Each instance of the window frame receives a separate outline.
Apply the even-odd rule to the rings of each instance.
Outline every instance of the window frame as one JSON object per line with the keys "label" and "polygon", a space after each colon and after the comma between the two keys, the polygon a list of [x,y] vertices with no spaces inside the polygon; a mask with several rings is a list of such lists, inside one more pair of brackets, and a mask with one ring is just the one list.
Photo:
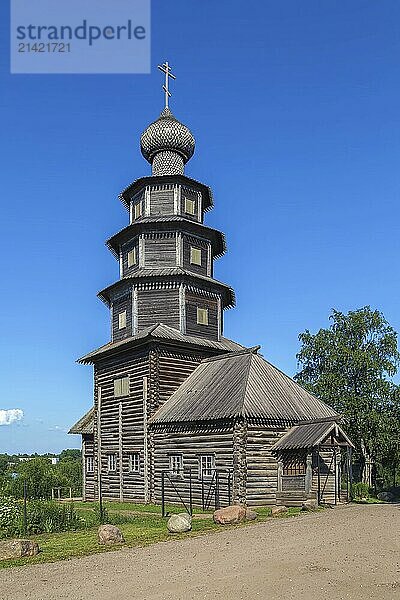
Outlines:
{"label": "window frame", "polygon": [[[207,326],[209,325],[209,309],[207,308],[197,306],[196,309],[196,320],[198,325]],[[206,316],[205,320],[201,319],[200,316],[202,314]]]}
{"label": "window frame", "polygon": [[[196,204],[196,200],[192,199],[189,198],[185,196],[184,199],[184,212],[192,216],[196,216],[196,211],[197,207]],[[190,205],[192,207],[193,211],[192,210],[188,210],[188,206]]]}
{"label": "window frame", "polygon": [[[85,472],[86,474],[90,474],[94,473],[94,455],[92,454],[89,454],[85,455]],[[90,469],[89,467],[90,464]]]}
{"label": "window frame", "polygon": [[[198,266],[202,266],[202,249],[198,247],[194,246],[190,246],[190,264]],[[198,261],[194,259],[197,257]]]}
{"label": "window frame", "polygon": [[143,212],[142,204],[142,200],[139,201],[135,203],[134,202],[133,212],[134,216],[134,220],[136,220],[140,218],[142,216]]}
{"label": "window frame", "polygon": [[290,455],[290,454],[284,457],[282,468],[282,476],[286,477],[305,476],[306,472],[306,457],[302,455]]}
{"label": "window frame", "polygon": [[116,473],[117,471],[117,453],[110,453],[108,454],[107,455],[107,472],[110,473]]}
{"label": "window frame", "polygon": [[[215,465],[215,454],[203,454],[198,456],[199,462],[199,479],[201,480],[208,479],[212,479],[216,470]],[[210,461],[210,466],[203,466],[204,460],[207,464],[207,461]]]}
{"label": "window frame", "polygon": [[[128,396],[130,392],[130,381],[129,376],[130,375],[118,378],[113,379],[113,384],[114,398],[118,398],[126,396]],[[120,387],[119,391],[118,392],[118,387]]]}
{"label": "window frame", "polygon": [[124,310],[118,313],[118,328],[119,330],[126,329],[127,325],[127,312],[128,311]]}
{"label": "window frame", "polygon": [[181,454],[170,454],[169,457],[169,473],[174,477],[183,477],[183,455]]}
{"label": "window frame", "polygon": [[[136,246],[135,246],[127,252],[127,267],[130,268],[137,265],[137,250]],[[133,261],[132,262],[131,257],[133,257]]]}
{"label": "window frame", "polygon": [[132,473],[136,473],[136,474],[140,473],[140,452],[136,451],[135,452],[131,452],[129,455],[129,472]]}

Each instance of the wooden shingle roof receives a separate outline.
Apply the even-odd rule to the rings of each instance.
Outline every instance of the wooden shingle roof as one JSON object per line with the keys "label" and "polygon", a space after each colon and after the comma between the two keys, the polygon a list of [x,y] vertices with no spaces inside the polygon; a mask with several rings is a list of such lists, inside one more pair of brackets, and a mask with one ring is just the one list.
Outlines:
{"label": "wooden shingle roof", "polygon": [[353,447],[353,445],[343,430],[337,422],[332,421],[323,421],[299,424],[293,427],[277,442],[272,446],[271,451],[291,450],[312,448],[324,442],[332,432],[335,436],[344,445]]}
{"label": "wooden shingle roof", "polygon": [[205,359],[150,420],[150,423],[160,423],[187,422],[236,418],[240,416],[287,423],[331,417],[335,419],[339,415],[331,408],[311,394],[256,352],[256,348]]}
{"label": "wooden shingle roof", "polygon": [[68,432],[70,434],[92,434],[94,431],[94,409],[93,407],[82,417],[72,426]]}
{"label": "wooden shingle roof", "polygon": [[222,352],[229,352],[241,350],[244,347],[233,341],[223,337],[218,341],[200,337],[188,335],[182,333],[176,329],[161,323],[158,323],[140,331],[137,335],[113,342],[108,343],[78,359],[78,362],[84,364],[93,364],[100,358],[117,351],[124,351],[150,340],[164,341],[175,344],[180,344],[193,346],[210,348]]}

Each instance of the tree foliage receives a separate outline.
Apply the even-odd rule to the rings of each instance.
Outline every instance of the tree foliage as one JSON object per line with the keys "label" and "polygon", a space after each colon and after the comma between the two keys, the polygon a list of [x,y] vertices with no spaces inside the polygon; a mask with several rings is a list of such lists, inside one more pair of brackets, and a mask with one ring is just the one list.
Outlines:
{"label": "tree foliage", "polygon": [[400,414],[400,388],[393,383],[392,378],[397,372],[400,356],[397,345],[397,334],[379,311],[367,306],[346,314],[333,309],[330,316],[331,324],[329,328],[319,330],[315,335],[306,330],[298,336],[302,345],[297,357],[300,370],[295,377],[297,381],[331,406],[343,416],[346,428],[355,446],[359,456],[364,459],[368,456],[382,463],[392,463],[399,460]]}

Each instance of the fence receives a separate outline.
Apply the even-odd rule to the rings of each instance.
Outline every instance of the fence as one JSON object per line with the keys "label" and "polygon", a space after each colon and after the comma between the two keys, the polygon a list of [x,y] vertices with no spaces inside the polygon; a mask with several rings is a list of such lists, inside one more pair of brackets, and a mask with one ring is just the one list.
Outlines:
{"label": "fence", "polygon": [[193,514],[193,506],[201,506],[203,511],[209,510],[212,506],[217,509],[224,505],[230,505],[232,500],[232,483],[233,479],[231,470],[224,471],[220,470],[212,470],[211,476],[199,476],[197,470],[193,470],[189,468],[178,473],[169,471],[161,471],[161,497],[162,515],[167,516],[166,507],[167,502],[174,504],[182,504],[189,514]]}

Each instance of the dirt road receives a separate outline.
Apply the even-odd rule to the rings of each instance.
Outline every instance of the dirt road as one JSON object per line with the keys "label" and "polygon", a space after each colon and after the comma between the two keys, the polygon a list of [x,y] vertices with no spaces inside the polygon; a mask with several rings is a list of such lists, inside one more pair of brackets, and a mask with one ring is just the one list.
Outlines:
{"label": "dirt road", "polygon": [[109,600],[189,600],[193,599],[224,600],[284,599],[289,600],[400,600],[400,505],[365,505],[343,507],[289,519],[272,519],[264,523],[183,540],[161,543],[145,548],[127,549],[58,563],[27,566],[0,571],[0,600]]}

